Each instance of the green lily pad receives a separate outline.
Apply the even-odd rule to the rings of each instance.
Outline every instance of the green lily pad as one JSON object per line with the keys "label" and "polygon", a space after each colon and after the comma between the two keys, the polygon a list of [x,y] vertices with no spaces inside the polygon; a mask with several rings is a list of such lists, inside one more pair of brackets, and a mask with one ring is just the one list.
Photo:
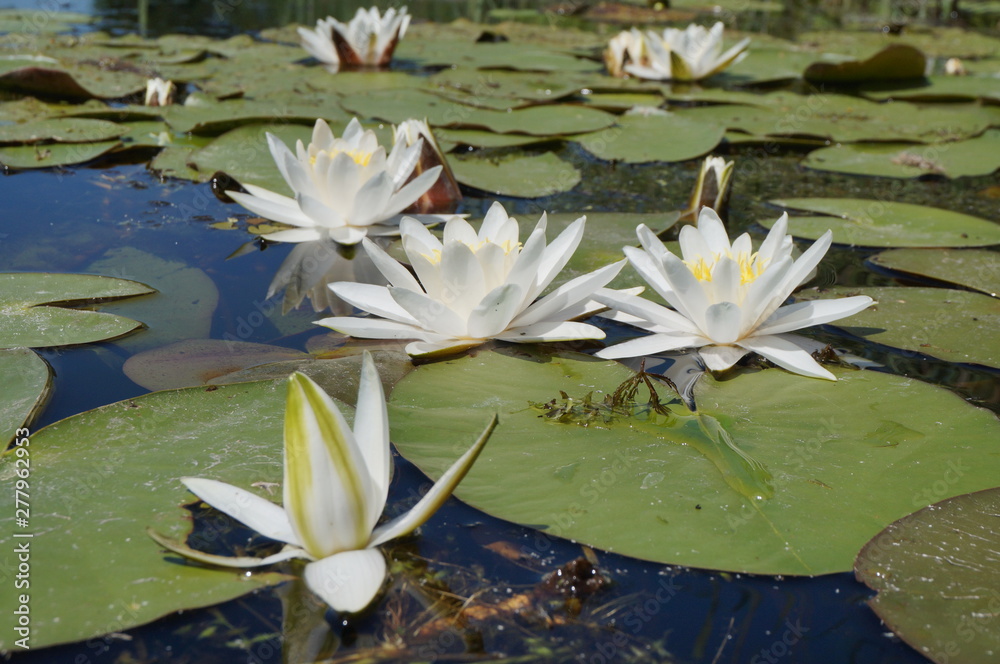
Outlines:
{"label": "green lily pad", "polygon": [[875,83],[863,85],[859,90],[867,97],[878,100],[903,100],[919,102],[948,102],[971,101],[982,99],[995,102],[1000,100],[1000,79],[990,76],[931,76],[921,83]]}
{"label": "green lily pad", "polygon": [[555,76],[545,73],[490,70],[486,71],[464,68],[445,69],[426,79],[426,90],[469,105],[487,108],[498,108],[503,110],[532,102],[551,102],[576,93],[581,87],[570,77]]}
{"label": "green lily pad", "polygon": [[0,33],[29,34],[40,32],[45,34],[49,34],[67,31],[78,25],[87,25],[93,23],[95,19],[92,15],[72,12],[57,12],[48,10],[41,12],[36,9],[1,9],[0,14]]}
{"label": "green lily pad", "polygon": [[270,101],[236,99],[220,102],[164,107],[161,111],[167,123],[178,133],[220,134],[243,125],[284,122],[302,124],[311,128],[317,118],[323,118],[329,122],[346,124],[351,118],[328,100],[324,101],[299,100],[278,102]]}
{"label": "green lily pad", "polygon": [[90,143],[59,143],[0,147],[0,164],[12,169],[26,169],[45,168],[84,163],[103,155],[121,146],[120,142],[116,140]]}
{"label": "green lily pad", "polygon": [[168,146],[163,149],[150,161],[149,169],[163,177],[172,177],[196,181],[206,181],[210,179],[213,173],[202,173],[190,166],[192,157],[197,148]]}
{"label": "green lily pad", "polygon": [[[854,567],[857,578],[879,594],[867,602],[879,617],[894,633],[919,652],[938,664],[975,664],[992,661],[1000,650],[1000,627],[995,620],[1000,602],[1000,565],[996,553],[1000,548],[1000,533],[995,526],[1000,507],[1000,489],[995,488],[950,498],[920,510],[893,523],[871,540],[859,553]],[[923,491],[931,495],[968,471],[970,466],[953,461],[941,467],[941,478]]]}
{"label": "green lily pad", "polygon": [[[790,209],[816,213],[823,216],[791,217],[789,221],[789,233],[800,238],[817,239],[829,229],[833,229],[833,243],[874,247],[963,247],[984,246],[1000,243],[1000,225],[979,218],[953,211],[899,202],[857,199],[817,198],[772,199],[771,204]],[[777,218],[768,218],[759,222],[767,228],[772,227]]]}
{"label": "green lily pad", "polygon": [[197,339],[187,339],[133,355],[124,364],[123,371],[132,381],[149,390],[170,389],[208,384],[212,379],[254,366],[286,360],[308,358],[308,354],[290,348],[235,340]]}
{"label": "green lily pad", "polygon": [[144,321],[149,328],[143,335],[118,342],[133,351],[160,346],[180,339],[205,338],[210,336],[213,315],[218,303],[219,293],[212,279],[202,270],[178,261],[167,260],[133,247],[112,248],[89,266],[90,270],[100,272],[114,271],[143,281],[156,289],[156,294],[140,301],[109,305],[106,311],[134,316]]}
{"label": "green lily pad", "polygon": [[465,145],[480,148],[516,147],[549,142],[554,138],[547,136],[536,136],[521,134],[500,134],[489,131],[470,129],[458,129],[436,128],[433,133],[440,144],[450,143],[457,145]]}
{"label": "green lily pad", "polygon": [[425,118],[434,127],[484,128],[497,133],[515,133],[545,136],[557,136],[595,131],[612,125],[616,119],[614,115],[597,109],[569,104],[551,104],[518,109],[508,112],[474,107],[446,99],[437,95],[417,90],[375,90],[347,96],[340,101],[343,108],[363,118],[374,118],[389,122],[399,123],[409,118]]}
{"label": "green lily pad", "polygon": [[989,175],[1000,169],[1000,130],[988,130],[982,136],[963,141],[925,145],[901,144],[855,144],[831,146],[813,151],[801,162],[805,166],[818,170],[873,176],[909,178],[931,175],[942,175],[953,178],[959,177]]}
{"label": "green lily pad", "polygon": [[870,295],[877,304],[835,325],[846,332],[872,342],[934,357],[951,362],[1000,367],[1000,300],[974,292],[934,288],[896,287],[866,287],[862,288],[835,287],[827,289],[799,291],[795,296],[798,301],[861,294]]}
{"label": "green lily pad", "polygon": [[[267,382],[154,393],[73,416],[32,434],[30,449],[30,527],[14,528],[14,490],[3,492],[0,543],[10,563],[15,544],[28,542],[31,550],[31,592],[31,648],[89,639],[110,632],[119,632],[179,610],[217,604],[289,577],[275,572],[247,573],[178,563],[177,557],[165,553],[144,533],[147,526],[177,539],[190,530],[189,514],[178,506],[196,500],[177,479],[182,476],[204,476],[249,488],[257,482],[281,482],[284,383]],[[8,488],[14,485],[16,450],[0,456],[0,477]],[[13,616],[18,593],[5,591],[0,598],[0,611]],[[0,650],[13,649],[14,631],[0,633]],[[13,539],[19,533],[33,533],[34,539]]]}
{"label": "green lily pad", "polygon": [[86,60],[61,62],[57,59],[43,56],[28,56],[0,60],[0,87],[13,88],[25,92],[70,99],[87,99],[92,98],[113,99],[139,93],[145,90],[148,77],[144,74],[130,71],[131,67],[115,69],[115,63],[110,63],[106,55],[100,62]]}
{"label": "green lily pad", "polygon": [[569,191],[581,181],[581,174],[573,165],[562,160],[553,153],[547,152],[539,155],[506,156],[495,159],[481,156],[465,158],[454,156],[449,163],[458,182],[493,194],[527,198],[535,198]]}
{"label": "green lily pad", "polygon": [[927,57],[918,49],[906,44],[891,44],[864,60],[853,60],[840,63],[819,62],[808,65],[802,77],[813,83],[846,83],[923,78],[927,67]]}
{"label": "green lily pad", "polygon": [[45,361],[29,349],[25,348],[0,349],[0,372],[4,377],[4,387],[0,403],[0,446],[6,449],[7,445],[15,436],[16,431],[30,422],[41,409],[48,396],[51,385],[51,370]]}
{"label": "green lily pad", "polygon": [[957,250],[945,249],[895,249],[880,253],[868,259],[871,264],[893,272],[897,272],[924,277],[977,290],[997,298],[1000,293],[1000,253],[986,250],[968,249]]}
{"label": "green lily pad", "polygon": [[798,44],[815,52],[833,52],[856,56],[872,52],[893,44],[906,43],[933,57],[955,57],[976,59],[1000,54],[1000,46],[994,36],[958,27],[932,27],[922,26],[914,24],[907,25],[901,35],[879,30],[826,30],[800,33],[797,37]]}
{"label": "green lily pad", "polygon": [[71,143],[85,143],[103,141],[117,138],[128,131],[117,124],[101,120],[77,118],[52,118],[12,125],[0,126],[0,143],[13,144],[48,142]]}
{"label": "green lily pad", "polygon": [[270,152],[265,133],[273,133],[294,151],[296,141],[301,140],[307,145],[311,139],[312,130],[310,126],[294,124],[280,124],[258,125],[254,124],[241,127],[228,131],[203,148],[191,154],[187,161],[199,175],[199,179],[206,178],[218,171],[223,171],[241,183],[253,184],[284,195],[294,195],[277,168]]}
{"label": "green lily pad", "polygon": [[425,67],[438,65],[488,69],[509,69],[527,71],[567,72],[592,71],[600,69],[601,65],[595,61],[576,57],[537,45],[516,42],[476,43],[472,40],[436,39],[418,40],[406,39],[400,41],[395,54],[396,60],[411,60]]}
{"label": "green lily pad", "polygon": [[724,126],[699,121],[674,114],[645,116],[636,114],[622,116],[613,127],[575,138],[589,152],[602,159],[635,163],[687,161],[707,154],[721,141],[725,132]]}
{"label": "green lily pad", "polygon": [[29,347],[37,348],[79,344],[106,340],[122,336],[141,327],[142,323],[106,312],[62,308],[58,305],[90,303],[153,293],[153,289],[134,281],[92,275],[41,273],[1,273],[0,279],[0,348]]}
{"label": "green lily pad", "polygon": [[[939,479],[948,462],[967,464],[972,469],[947,487],[947,496],[992,486],[1000,469],[994,450],[1000,423],[992,413],[974,407],[945,390],[918,381],[882,373],[832,368],[839,381],[810,380],[778,369],[741,373],[719,382],[707,374],[696,389],[700,412],[718,418],[738,448],[772,473],[773,498],[748,500],[728,484],[715,464],[670,428],[636,416],[605,420],[600,410],[582,405],[588,392],[597,403],[632,374],[621,365],[575,354],[536,357],[513,349],[505,353],[484,351],[463,358],[418,366],[395,387],[391,400],[393,439],[401,453],[435,478],[448,467],[449,451],[472,435],[485,413],[498,412],[501,421],[490,444],[456,492],[461,499],[495,516],[542,529],[543,533],[662,563],[766,574],[822,574],[850,570],[857,550],[884,526],[928,502],[919,493]],[[560,390],[576,401],[571,409]]]}

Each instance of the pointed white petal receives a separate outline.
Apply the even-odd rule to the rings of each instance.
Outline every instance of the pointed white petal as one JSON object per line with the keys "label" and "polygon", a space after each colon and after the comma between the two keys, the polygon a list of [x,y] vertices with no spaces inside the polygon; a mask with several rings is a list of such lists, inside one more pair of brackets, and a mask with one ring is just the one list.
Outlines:
{"label": "pointed white petal", "polygon": [[416,320],[405,311],[391,296],[387,287],[353,282],[335,282],[328,287],[338,297],[355,307],[371,314],[410,325],[417,325]]}
{"label": "pointed white petal", "polygon": [[335,228],[329,229],[328,234],[331,239],[343,245],[352,245],[360,243],[366,237],[367,233],[366,228],[351,226],[342,226]]}
{"label": "pointed white petal", "polygon": [[366,350],[363,354],[354,425],[354,434],[372,482],[372,504],[367,511],[370,519],[367,525],[369,532],[374,528],[383,511],[388,493],[391,465],[391,459],[388,422],[385,397],[381,381],[370,353]]}
{"label": "pointed white petal", "polygon": [[546,247],[543,253],[543,258],[538,269],[538,291],[544,290],[565,266],[581,242],[585,228],[586,217],[582,216],[574,221],[565,229],[550,243]]}
{"label": "pointed white petal", "polygon": [[802,338],[795,335],[764,335],[747,338],[737,342],[743,347],[755,352],[791,372],[805,376],[832,380],[836,380],[835,376],[816,362],[808,351],[793,341]]}
{"label": "pointed white petal", "polygon": [[317,223],[302,211],[293,199],[288,199],[288,203],[270,198],[260,198],[247,194],[236,192],[230,192],[230,197],[246,209],[264,218],[300,227],[314,227]]}
{"label": "pointed white petal", "polygon": [[427,332],[418,326],[394,321],[377,318],[345,317],[328,317],[315,322],[315,324],[327,327],[336,331],[359,338],[386,339],[423,339],[428,336]]}
{"label": "pointed white petal", "polygon": [[434,166],[419,175],[393,194],[385,206],[384,214],[388,216],[397,214],[411,205],[432,187],[440,176],[443,166]]}
{"label": "pointed white petal", "polygon": [[627,262],[622,260],[575,278],[561,285],[553,291],[530,306],[512,321],[513,325],[522,326],[545,320],[568,320],[560,314],[563,310],[567,310],[584,301],[588,300],[601,288],[614,279]]}
{"label": "pointed white petal", "polygon": [[637,273],[662,297],[668,301],[672,296],[672,288],[667,280],[662,266],[662,262],[652,256],[647,252],[634,247],[623,247],[623,252]]}
{"label": "pointed white petal", "polygon": [[395,301],[415,319],[421,328],[435,334],[451,337],[461,337],[466,335],[467,327],[467,319],[462,317],[442,302],[420,293],[404,289],[389,287],[389,292]]}
{"label": "pointed white petal", "polygon": [[839,299],[800,302],[780,308],[756,331],[755,335],[768,335],[784,333],[810,326],[823,324],[858,313],[872,304],[873,300],[867,296],[853,296]]}
{"label": "pointed white petal", "polygon": [[701,332],[697,326],[687,318],[675,311],[641,297],[615,293],[613,296],[602,292],[597,292],[594,296],[596,300],[616,310],[648,321],[671,331],[688,335],[696,335],[701,336]]}
{"label": "pointed white petal", "polygon": [[291,243],[312,242],[322,240],[326,237],[323,232],[315,229],[300,228],[295,229],[281,230],[265,234],[260,236],[270,241]]}
{"label": "pointed white petal", "polygon": [[405,351],[412,357],[431,358],[455,354],[482,344],[486,339],[444,338],[436,337],[441,340],[431,340],[417,341],[407,345]]}
{"label": "pointed white petal", "polygon": [[741,311],[739,305],[731,302],[721,302],[709,306],[705,313],[706,324],[704,334],[718,344],[729,344],[734,342],[739,338]]}
{"label": "pointed white petal", "polygon": [[711,342],[701,336],[677,334],[651,334],[605,348],[594,354],[598,357],[606,359],[616,359],[630,357],[646,356],[668,351],[691,347],[698,347]]}
{"label": "pointed white petal", "polygon": [[724,225],[716,211],[704,206],[700,211],[697,223],[697,230],[701,235],[712,254],[721,256],[731,251],[731,244]]}
{"label": "pointed white petal", "polygon": [[164,536],[147,527],[146,531],[149,536],[162,547],[187,558],[211,565],[235,568],[252,568],[265,566],[296,558],[312,559],[303,549],[290,545],[286,546],[276,554],[261,558],[246,556],[224,556],[211,554],[192,549],[185,544]]}
{"label": "pointed white petal", "polygon": [[304,571],[304,577],[307,584],[312,591],[335,610],[341,612],[355,613],[364,609],[373,601],[381,588],[386,576],[386,565],[384,555],[380,550],[372,548],[341,552],[308,564]]}
{"label": "pointed white petal", "polygon": [[472,311],[469,317],[467,327],[467,336],[471,338],[488,339],[501,334],[508,326],[519,310],[523,299],[523,294],[520,287],[514,284],[505,284],[496,288],[486,295]]}
{"label": "pointed white petal", "polygon": [[185,477],[180,479],[187,488],[201,500],[244,524],[259,533],[272,539],[296,545],[302,545],[294,533],[287,514],[283,508],[257,495],[243,489],[219,481],[203,478]]}
{"label": "pointed white petal", "polygon": [[730,368],[745,355],[749,352],[747,349],[737,346],[729,345],[712,345],[699,348],[699,352],[707,368],[713,371],[722,371]]}
{"label": "pointed white petal", "polygon": [[606,335],[604,331],[593,325],[571,321],[542,321],[530,325],[520,326],[513,326],[508,330],[495,336],[496,339],[517,343],[537,343],[566,341],[586,339],[604,339]]}
{"label": "pointed white petal", "polygon": [[425,522],[444,503],[471,468],[498,423],[497,415],[495,413],[486,427],[477,440],[440,478],[410,511],[376,529],[373,533],[369,546],[376,546],[394,538],[408,534]]}

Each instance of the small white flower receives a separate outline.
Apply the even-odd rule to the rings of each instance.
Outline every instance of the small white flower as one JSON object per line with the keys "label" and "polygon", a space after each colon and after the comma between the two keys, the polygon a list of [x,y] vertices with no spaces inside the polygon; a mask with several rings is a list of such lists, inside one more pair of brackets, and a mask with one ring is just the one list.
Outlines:
{"label": "small white flower", "polygon": [[728,206],[731,179],[735,164],[734,160],[728,162],[722,157],[708,156],[702,163],[696,185],[692,193],[686,213],[692,215],[692,219],[696,218],[703,207],[708,207],[725,217],[725,211]]}
{"label": "small white flower", "polygon": [[376,6],[366,10],[359,8],[351,22],[345,24],[331,17],[318,20],[315,29],[297,28],[303,48],[319,61],[334,67],[385,67],[389,65],[398,40],[403,37],[410,21],[406,8],[389,8],[382,16]]}
{"label": "small white flower", "polygon": [[368,241],[364,246],[391,286],[385,287],[343,282],[330,285],[336,295],[379,318],[333,317],[316,323],[361,338],[419,339],[405,348],[413,356],[449,353],[477,346],[489,339],[526,343],[604,338],[604,332],[595,326],[570,320],[583,317],[605,308],[590,297],[616,276],[626,261],[621,261],[568,281],[541,299],[534,301],[567,263],[582,238],[586,217],[578,218],[548,245],[545,238],[546,218],[544,214],[523,246],[519,242],[519,226],[497,202],[488,212],[478,233],[465,221],[457,218],[446,223],[443,243],[418,222],[405,218],[400,224],[403,248],[420,282],[405,267]]}
{"label": "small white flower", "polygon": [[[306,242],[328,239],[344,244],[356,244],[367,235],[388,235],[396,233],[401,213],[434,185],[442,169],[435,166],[411,178],[420,157],[421,142],[408,147],[397,142],[388,156],[373,131],[363,129],[355,117],[348,125],[342,137],[335,138],[325,120],[316,120],[310,144],[306,148],[299,140],[294,155],[281,140],[268,132],[267,139],[270,151],[281,174],[296,196],[291,198],[251,184],[243,185],[249,193],[227,192],[230,197],[255,214],[296,227],[267,234],[266,239],[284,242]],[[422,221],[433,222],[449,219],[452,215],[422,215]]]}
{"label": "small white flower", "polygon": [[164,106],[171,105],[174,101],[177,90],[175,84],[171,81],[158,78],[148,79],[145,96],[145,106]]}
{"label": "small white flower", "polygon": [[750,236],[744,233],[731,244],[723,224],[713,209],[702,208],[697,227],[685,225],[680,234],[682,258],[671,253],[644,224],[636,229],[643,249],[624,247],[625,254],[638,273],[672,306],[673,310],[636,296],[596,293],[595,298],[615,310],[608,317],[640,327],[653,334],[606,348],[596,355],[606,358],[632,357],[687,348],[698,348],[709,370],[727,370],[748,352],[756,352],[780,366],[800,375],[836,380],[834,376],[810,356],[810,340],[786,332],[837,320],[861,311],[873,302],[869,296],[803,302],[782,306],[794,289],[809,277],[832,243],[832,233],[828,231],[797,259],[792,261],[792,236],[786,235],[787,213],[777,221],[757,251],[753,253]]}
{"label": "small white flower", "polygon": [[148,529],[150,536],[164,548],[197,561],[227,567],[260,567],[295,558],[310,560],[303,573],[309,588],[337,611],[358,612],[370,604],[380,589],[387,573],[384,556],[376,547],[387,541],[408,534],[427,520],[443,503],[472,466],[498,422],[495,415],[476,443],[452,465],[410,511],[376,528],[387,500],[391,467],[388,420],[382,385],[370,354],[364,353],[353,432],[330,397],[306,375],[296,372],[289,377],[285,422],[283,503],[281,507],[252,492],[211,479],[183,477],[182,482],[202,500],[267,537],[287,544],[280,552],[265,558],[220,556],[197,551]]}
{"label": "small white flower", "polygon": [[[666,28],[661,35],[649,30],[641,40],[634,29],[629,33],[622,33],[609,46],[607,60],[615,62],[615,66],[609,65],[609,71],[615,75],[630,74],[639,78],[654,80],[695,81],[712,76],[745,57],[750,40],[745,38],[723,54],[723,23],[717,22],[710,30],[695,24],[689,25],[686,29]],[[624,39],[625,34],[632,35]]]}

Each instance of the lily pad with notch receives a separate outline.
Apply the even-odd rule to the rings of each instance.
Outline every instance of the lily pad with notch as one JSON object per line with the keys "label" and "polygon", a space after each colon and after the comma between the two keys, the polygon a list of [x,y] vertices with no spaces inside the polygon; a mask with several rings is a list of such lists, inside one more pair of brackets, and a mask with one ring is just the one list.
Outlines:
{"label": "lily pad with notch", "polygon": [[1000,296],[1000,253],[988,250],[972,249],[892,249],[868,258],[868,263],[891,273],[917,276],[970,288],[995,297]]}
{"label": "lily pad with notch", "polygon": [[633,374],[619,364],[571,353],[534,353],[527,349],[499,349],[417,367],[393,390],[390,407],[394,441],[401,453],[434,478],[448,468],[449,452],[474,431],[484,412],[499,412],[500,423],[490,444],[455,494],[472,505],[498,517],[540,528],[539,539],[556,536],[655,562],[750,573],[814,575],[851,570],[856,550],[888,524],[926,502],[913,497],[940,477],[940,468],[950,460],[971,468],[945,491],[952,495],[993,486],[1000,463],[993,454],[1000,423],[992,413],[976,408],[950,392],[910,378],[832,367],[838,382],[807,379],[778,369],[738,372],[721,381],[705,375],[695,389],[698,406],[730,434],[735,447],[770,473],[773,498],[752,500],[733,488],[717,465],[685,438],[702,434],[686,427],[686,408],[670,402],[678,417],[674,424],[641,415],[642,396],[632,417],[610,413],[600,404]]}
{"label": "lily pad with notch", "polygon": [[[790,198],[770,200],[771,204],[794,211],[814,212],[816,216],[790,216],[789,233],[796,237],[816,240],[829,229],[833,229],[833,243],[872,247],[965,247],[986,246],[1000,243],[1000,225],[986,220],[950,210],[893,201],[837,198]],[[777,218],[770,217],[759,222],[767,228],[772,227]]]}

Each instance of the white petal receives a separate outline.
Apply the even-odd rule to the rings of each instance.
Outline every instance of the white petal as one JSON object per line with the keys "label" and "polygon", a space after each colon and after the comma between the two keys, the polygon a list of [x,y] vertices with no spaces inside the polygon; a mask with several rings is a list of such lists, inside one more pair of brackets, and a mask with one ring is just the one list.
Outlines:
{"label": "white petal", "polygon": [[698,347],[711,342],[701,336],[677,334],[678,335],[658,334],[651,334],[605,348],[595,354],[595,356],[606,359],[614,359],[630,357],[646,356],[668,351],[691,347]]}
{"label": "white petal", "polygon": [[384,556],[379,549],[367,548],[338,553],[309,564],[305,567],[304,577],[309,588],[336,611],[354,613],[363,610],[373,601],[381,588],[386,576],[386,565]]}
{"label": "white petal", "polygon": [[721,302],[709,306],[705,313],[706,325],[703,331],[714,342],[720,344],[729,344],[734,342],[739,338],[741,313],[740,305],[730,302]]}
{"label": "white petal", "polygon": [[324,326],[345,334],[359,338],[388,339],[423,339],[429,336],[426,331],[419,327],[399,322],[377,318],[343,317],[329,317],[314,322],[318,325]]}
{"label": "white petal", "polygon": [[774,260],[779,253],[787,233],[788,214],[785,211],[779,218],[772,227],[765,239],[758,250],[758,255],[759,259],[770,261]]}
{"label": "white petal", "polygon": [[538,291],[544,290],[563,268],[570,259],[582,240],[585,227],[586,217],[582,216],[574,221],[565,229],[550,243],[546,247],[543,253],[543,257],[538,269]]}
{"label": "white petal", "polygon": [[385,215],[393,215],[397,214],[411,205],[432,187],[438,179],[443,166],[434,166],[416,177],[392,195],[385,205]]}
{"label": "white petal", "polygon": [[367,233],[366,229],[353,226],[342,226],[335,228],[329,229],[328,234],[331,239],[343,245],[354,245],[359,243],[366,237]]}
{"label": "white petal", "polygon": [[363,354],[354,425],[354,434],[372,482],[372,503],[368,512],[370,521],[367,525],[369,532],[374,528],[383,511],[388,493],[391,465],[391,459],[386,402],[381,380],[374,364],[371,354],[366,350]]}
{"label": "white petal", "polygon": [[623,260],[575,278],[561,285],[553,291],[530,306],[520,315],[512,321],[514,325],[527,325],[544,320],[565,320],[569,319],[560,315],[561,311],[571,308],[583,301],[588,300],[601,288],[617,276],[626,261]]}
{"label": "white petal", "polygon": [[456,219],[445,224],[442,243],[447,244],[450,242],[457,242],[472,246],[478,244],[479,238],[476,232],[468,222],[463,219]]}
{"label": "white petal", "polygon": [[392,298],[387,287],[353,282],[337,282],[330,285],[331,291],[338,297],[357,308],[380,317],[411,325],[417,325],[416,321]]}
{"label": "white petal", "polygon": [[765,335],[778,334],[795,330],[809,326],[823,324],[858,313],[872,304],[873,300],[867,296],[854,296],[845,298],[800,302],[780,308],[756,331],[756,335]]}
{"label": "white petal", "polygon": [[831,380],[836,380],[835,376],[817,363],[809,352],[793,341],[799,337],[795,335],[765,335],[744,339],[738,342],[741,346],[757,353],[778,365],[794,373],[806,376]]}
{"label": "white petal", "polygon": [[445,304],[426,295],[409,290],[390,287],[389,291],[394,300],[415,319],[420,327],[430,332],[445,336],[458,337],[466,336],[467,320],[459,316]]}
{"label": "white petal", "polygon": [[700,211],[697,223],[697,229],[712,253],[721,256],[731,251],[731,244],[724,225],[716,211],[704,206]]}
{"label": "white petal", "polygon": [[479,455],[498,423],[498,419],[495,413],[474,444],[458,459],[450,467],[411,510],[390,522],[377,528],[373,534],[369,546],[376,546],[389,540],[409,533],[422,524],[440,507],[467,473]]}
{"label": "white petal", "polygon": [[272,539],[300,546],[298,538],[294,534],[288,516],[283,508],[257,495],[243,489],[219,481],[203,478],[185,477],[180,479],[188,489],[206,503],[244,524],[259,533]]}
{"label": "white petal", "polygon": [[604,331],[593,325],[579,322],[567,321],[544,321],[529,325],[512,327],[494,338],[501,340],[518,343],[535,343],[565,341],[588,339],[604,339],[606,335]]}
{"label": "white petal", "polygon": [[424,292],[418,282],[408,270],[374,242],[366,238],[362,244],[375,266],[388,281],[391,285],[419,292]]}
{"label": "white petal", "polygon": [[193,549],[182,543],[162,535],[149,528],[145,531],[151,538],[163,547],[182,556],[207,564],[235,568],[252,568],[265,566],[296,558],[312,559],[303,549],[290,545],[286,546],[276,554],[261,558],[246,556],[224,556],[207,553]]}
{"label": "white petal", "polygon": [[324,233],[320,230],[305,228],[298,228],[294,229],[282,230],[265,234],[260,236],[270,241],[292,243],[309,242],[313,242],[325,239]]}
{"label": "white petal", "polygon": [[496,336],[506,330],[511,321],[520,310],[523,294],[520,287],[514,284],[506,284],[496,288],[485,296],[481,302],[474,308],[469,317],[467,327],[467,336],[473,338],[488,339]]}
{"label": "white petal", "polygon": [[662,297],[667,301],[673,297],[672,288],[668,282],[663,271],[662,262],[652,256],[648,251],[644,251],[634,247],[623,247],[623,252],[637,273]]}
{"label": "white petal", "polygon": [[699,348],[699,353],[708,369],[714,371],[722,371],[730,368],[745,355],[749,352],[747,349],[737,346],[729,345],[712,345]]}
{"label": "white petal", "polygon": [[486,340],[482,339],[470,339],[444,338],[439,341],[426,340],[411,343],[406,346],[405,351],[412,357],[430,358],[454,354],[482,344]]}
{"label": "white petal", "polygon": [[295,201],[289,198],[287,202],[275,200],[271,198],[261,198],[238,192],[229,192],[230,197],[246,209],[264,218],[296,226],[311,227],[316,225],[315,221],[303,212]]}
{"label": "white petal", "polygon": [[604,292],[597,292],[594,296],[596,300],[614,309],[650,322],[671,331],[684,334],[701,336],[701,330],[691,321],[675,311],[641,297],[615,293],[611,295]]}

